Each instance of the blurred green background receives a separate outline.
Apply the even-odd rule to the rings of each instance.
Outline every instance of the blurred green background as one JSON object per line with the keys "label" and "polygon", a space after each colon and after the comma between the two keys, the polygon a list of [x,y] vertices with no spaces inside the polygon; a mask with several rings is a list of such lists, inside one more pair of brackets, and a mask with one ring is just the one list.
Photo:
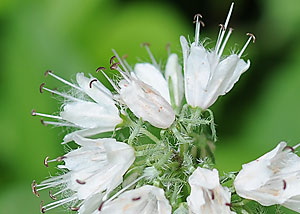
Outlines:
{"label": "blurred green background", "polygon": [[[139,46],[144,42],[149,42],[155,58],[165,64],[167,57],[166,44],[171,42],[171,50],[181,55],[179,35],[194,37],[192,20],[194,13],[201,13],[206,26],[202,31],[201,38],[209,37],[208,47],[213,47],[219,29],[218,24],[224,22],[231,1],[223,1],[213,0],[209,1],[173,0],[158,1],[120,0],[25,0],[0,0],[0,123],[1,137],[0,160],[0,213],[12,213],[35,214],[39,213],[39,199],[32,195],[30,184],[34,178],[39,182],[51,173],[55,173],[54,167],[44,168],[43,161],[46,156],[55,157],[63,154],[64,150],[60,143],[65,133],[63,129],[42,126],[38,118],[30,115],[31,109],[35,108],[41,112],[50,113],[59,111],[59,103],[48,94],[39,94],[39,85],[45,81],[50,88],[63,86],[59,82],[49,78],[45,79],[43,73],[48,69],[54,70],[57,74],[67,79],[74,79],[77,72],[94,73],[97,66],[108,66],[109,58],[113,55],[110,49],[115,48],[121,55],[128,54],[130,65],[140,61],[150,61],[144,49]],[[219,99],[213,107],[215,115],[219,140],[217,144],[216,157],[218,169],[222,171],[235,171],[240,169],[242,164],[253,160],[276,146],[279,141],[285,140],[292,146],[300,141],[299,123],[300,119],[300,41],[300,0],[248,0],[236,2],[230,24],[235,30],[227,48],[227,54],[233,49],[240,49],[248,37],[244,34],[250,31],[256,35],[257,43],[249,46],[243,59],[250,58],[252,65],[229,94]],[[61,213],[58,209],[49,213]]]}

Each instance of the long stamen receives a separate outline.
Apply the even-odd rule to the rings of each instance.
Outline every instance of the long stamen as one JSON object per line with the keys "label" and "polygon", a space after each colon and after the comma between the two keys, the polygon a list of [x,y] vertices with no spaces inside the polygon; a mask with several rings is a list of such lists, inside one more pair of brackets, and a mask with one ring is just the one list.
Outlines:
{"label": "long stamen", "polygon": [[37,112],[33,109],[31,113],[32,116],[38,116],[50,118],[61,120],[62,120],[62,117],[59,116],[46,114]]}
{"label": "long stamen", "polygon": [[130,75],[129,74],[129,72],[124,64],[122,60],[114,49],[112,49],[113,52],[117,58],[119,62],[124,69],[126,74]]}
{"label": "long stamen", "polygon": [[78,128],[78,126],[70,123],[65,123],[59,122],[47,121],[41,120],[41,122],[43,125],[47,125],[60,126],[73,127]]}
{"label": "long stamen", "polygon": [[220,50],[218,54],[218,55],[220,58],[222,54],[228,41],[231,34],[233,30],[234,29],[230,28],[224,41]]}
{"label": "long stamen", "polygon": [[128,56],[129,55],[124,55],[122,58],[125,65],[129,70],[132,74],[134,72],[132,68],[128,63],[126,59]]}
{"label": "long stamen", "polygon": [[45,76],[49,75],[66,84],[78,90],[82,91],[83,90],[79,87],[73,84],[58,76],[53,73],[53,71],[48,70],[45,72]]}
{"label": "long stamen", "polygon": [[202,18],[202,15],[200,14],[196,14],[194,17],[194,23],[196,23],[195,34],[195,45],[198,46],[199,46],[200,29],[200,27],[201,23],[204,27],[204,24],[201,20],[200,22],[200,18]]}
{"label": "long stamen", "polygon": [[120,90],[116,84],[115,86],[115,84],[106,74],[103,70],[100,70],[102,73],[110,83],[117,92],[120,93]]}
{"label": "long stamen", "polygon": [[44,87],[45,84],[43,83],[40,87],[40,91],[42,94],[43,90],[45,90],[53,94],[55,94],[70,100],[77,101],[82,101],[82,100],[75,98],[66,94],[64,94],[60,92],[46,88],[47,87]]}
{"label": "long stamen", "polygon": [[253,43],[255,43],[256,39],[256,38],[252,33],[248,33],[246,34],[250,37],[249,38],[240,52],[238,56],[240,58],[246,49],[252,39],[253,39]]}
{"label": "long stamen", "polygon": [[76,199],[75,197],[70,197],[72,198],[68,198],[57,201],[51,203],[41,207],[44,212],[43,213],[50,210],[63,205],[72,201]]}
{"label": "long stamen", "polygon": [[155,59],[152,53],[151,52],[150,47],[149,49],[150,44],[148,43],[143,43],[142,46],[144,46],[148,54],[151,59],[152,63],[155,67],[159,68],[158,64]]}
{"label": "long stamen", "polygon": [[216,47],[216,53],[218,53],[218,51],[222,42],[223,38],[225,33],[230,19],[233,9],[234,3],[232,3],[227,16],[226,20],[224,25],[221,25],[220,34],[220,38],[219,36],[217,42]]}

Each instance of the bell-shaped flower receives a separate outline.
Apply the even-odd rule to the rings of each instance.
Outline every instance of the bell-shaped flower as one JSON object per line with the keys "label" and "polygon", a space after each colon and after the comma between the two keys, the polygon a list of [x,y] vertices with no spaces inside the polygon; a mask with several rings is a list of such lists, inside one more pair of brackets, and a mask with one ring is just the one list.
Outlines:
{"label": "bell-shaped flower", "polygon": [[66,126],[78,128],[78,130],[65,136],[64,141],[66,143],[72,140],[72,135],[91,136],[100,133],[114,130],[116,126],[122,122],[122,120],[119,115],[119,111],[111,93],[101,82],[91,76],[90,78],[85,77],[83,73],[77,73],[76,77],[77,85],[69,82],[57,76],[51,72],[45,73],[52,76],[73,88],[72,95],[67,94],[46,88],[43,83],[40,88],[41,92],[44,90],[61,96],[65,99],[60,116],[50,115],[34,112],[33,110],[32,115],[37,115],[58,120],[60,122],[46,121],[42,121],[45,125],[49,124],[59,126]]}
{"label": "bell-shaped flower", "polygon": [[[123,176],[135,160],[134,149],[126,143],[118,142],[113,138],[95,139],[88,139],[77,135],[73,135],[73,140],[81,147],[68,153],[65,155],[57,159],[59,161],[63,160],[66,164],[57,166],[67,171],[62,175],[53,177],[44,181],[38,185],[33,185],[33,191],[37,193],[41,190],[51,188],[61,188],[61,190],[51,194],[52,199],[58,197],[61,199],[46,205],[42,206],[41,210],[44,212],[67,203],[72,203],[75,207],[71,209],[78,209],[88,198],[91,204],[93,200],[90,200],[94,195],[106,197],[114,189],[123,182]],[[56,160],[49,161],[47,158],[45,162],[47,164]],[[67,194],[69,197],[63,199]]]}
{"label": "bell-shaped flower", "polygon": [[171,106],[168,102],[159,92],[149,85],[145,83],[133,75],[130,74],[121,60],[117,55],[117,57],[119,60],[125,71],[122,70],[118,65],[119,63],[112,64],[111,69],[116,70],[120,72],[124,79],[119,82],[118,86],[100,69],[110,82],[118,93],[119,94],[118,99],[128,107],[137,117],[149,122],[152,125],[159,128],[167,128],[171,126],[175,119],[175,114]]}
{"label": "bell-shaped flower", "polygon": [[100,212],[94,212],[100,214],[134,214],[138,213],[145,214],[171,214],[172,209],[169,202],[165,196],[163,189],[154,186],[146,185],[139,188],[127,191],[121,194],[115,199],[110,201],[104,202],[98,210]]}
{"label": "bell-shaped flower", "polygon": [[188,195],[187,201],[189,208],[189,213],[192,214],[231,214],[235,213],[230,210],[231,193],[227,188],[220,185],[218,171],[215,169],[211,170],[203,168],[198,167],[189,178],[189,182],[191,189],[190,197]]}
{"label": "bell-shaped flower", "polygon": [[142,81],[160,93],[160,94],[170,105],[173,100],[175,106],[180,106],[184,95],[183,86],[183,79],[182,68],[178,61],[178,55],[173,53],[169,55],[165,69],[165,73],[163,75],[148,46],[149,45],[145,45],[146,48],[152,60],[152,64],[148,63],[137,63],[134,68],[133,76],[135,76]]}
{"label": "bell-shaped flower", "polygon": [[294,147],[287,146],[286,142],[281,142],[276,148],[257,159],[249,163],[243,165],[241,170],[235,179],[234,184],[237,194],[242,197],[256,201],[265,206],[271,206],[269,205],[279,204],[300,213],[300,157],[294,153],[295,150],[300,144]]}
{"label": "bell-shaped flower", "polygon": [[227,42],[233,30],[230,28],[225,38],[224,38],[233,8],[233,2],[224,25],[221,26],[216,46],[213,50],[206,50],[203,45],[199,42],[200,30],[200,25],[204,23],[200,21],[201,15],[197,14],[194,18],[196,23],[195,37],[195,41],[189,46],[187,41],[184,36],[180,36],[180,40],[183,52],[184,68],[185,96],[188,104],[194,107],[200,107],[203,109],[209,108],[217,99],[220,95],[224,95],[232,89],[233,85],[237,82],[241,75],[243,73],[250,67],[250,61],[245,62],[241,57],[251,40],[256,38],[252,34],[248,34],[250,37],[240,52],[236,54],[234,53],[227,57],[222,57],[223,52]]}

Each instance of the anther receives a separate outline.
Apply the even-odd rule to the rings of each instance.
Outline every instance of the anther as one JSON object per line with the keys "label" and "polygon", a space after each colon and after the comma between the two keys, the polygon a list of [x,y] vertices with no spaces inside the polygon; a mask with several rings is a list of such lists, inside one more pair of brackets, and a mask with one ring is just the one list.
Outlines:
{"label": "anther", "polygon": [[71,209],[70,207],[71,211],[77,211],[81,208],[79,207],[71,207]]}
{"label": "anther", "polygon": [[41,213],[45,213],[46,209],[45,211],[45,207],[44,209],[43,206],[44,201],[42,199],[40,206],[40,211]]}
{"label": "anther", "polygon": [[98,80],[96,79],[94,79],[90,81],[89,86],[91,89],[92,87],[92,83]]}
{"label": "anther", "polygon": [[290,151],[294,153],[295,151],[295,149],[294,148],[290,146],[286,146],[283,150],[292,150]]}
{"label": "anther", "polygon": [[110,64],[111,66],[114,62],[114,58],[115,60],[116,56],[112,56],[110,60]]}
{"label": "anther", "polygon": [[68,157],[64,156],[59,156],[61,157],[57,157],[56,160],[57,161],[59,162]]}
{"label": "anther", "polygon": [[196,21],[200,18],[203,18],[201,14],[195,14],[194,17],[194,21]]}
{"label": "anther", "polygon": [[284,191],[287,187],[287,183],[284,179],[283,181],[283,189]]}
{"label": "anther", "polygon": [[213,190],[210,190],[212,199],[213,201],[215,199],[215,195]]}
{"label": "anther", "polygon": [[36,110],[34,109],[32,109],[31,114],[32,116],[36,116]]}
{"label": "anther", "polygon": [[49,194],[50,198],[54,200],[57,200],[57,198],[53,195],[51,190],[50,189]]}
{"label": "anther", "polygon": [[82,181],[78,179],[76,179],[76,181],[77,183],[83,185],[87,183],[84,181]]}
{"label": "anther", "polygon": [[132,198],[132,201],[137,201],[141,199],[141,197],[135,197],[137,198]]}
{"label": "anther", "polygon": [[253,43],[257,42],[256,41],[256,38],[254,34],[250,33],[245,34],[248,36],[249,36],[253,39]]}
{"label": "anther", "polygon": [[45,83],[42,83],[40,86],[39,91],[40,89],[40,93],[43,93],[43,88],[45,85]]}
{"label": "anther", "polygon": [[31,185],[33,194],[37,196],[38,198],[40,196],[36,188],[37,188],[37,185],[35,180],[34,179]]}
{"label": "anther", "polygon": [[226,206],[232,207],[232,204],[230,203],[225,203]]}
{"label": "anther", "polygon": [[220,27],[222,31],[225,31],[225,26],[223,24],[219,24]]}
{"label": "anther", "polygon": [[49,156],[47,156],[44,160],[44,164],[47,168],[48,166],[48,162]]}
{"label": "anther", "polygon": [[119,64],[121,63],[117,62],[115,63],[113,63],[110,67],[111,70],[116,70],[117,69]]}
{"label": "anther", "polygon": [[101,201],[100,207],[99,205],[98,211],[101,211],[104,204],[104,200],[102,203]]}
{"label": "anther", "polygon": [[42,125],[47,126],[47,125],[42,118],[41,120],[40,120]]}
{"label": "anther", "polygon": [[100,70],[106,70],[106,68],[104,67],[98,67],[96,70],[97,74]]}
{"label": "anther", "polygon": [[126,54],[122,56],[122,59],[127,59],[128,58],[128,54]]}
{"label": "anther", "polygon": [[53,73],[53,71],[49,70],[47,70],[44,74],[45,77],[47,77],[49,73]]}
{"label": "anther", "polygon": [[199,22],[202,26],[202,27],[206,27],[205,26],[204,22],[200,20],[201,21],[193,21],[193,23],[195,23]]}
{"label": "anther", "polygon": [[147,46],[148,46],[149,48],[150,44],[151,43],[145,42],[141,44],[142,47]]}

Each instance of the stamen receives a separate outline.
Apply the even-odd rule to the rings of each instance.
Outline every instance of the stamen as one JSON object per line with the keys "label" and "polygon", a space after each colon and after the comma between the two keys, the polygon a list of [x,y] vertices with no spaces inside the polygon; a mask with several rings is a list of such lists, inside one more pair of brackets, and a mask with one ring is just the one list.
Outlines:
{"label": "stamen", "polygon": [[44,165],[48,168],[49,167],[48,162],[49,156],[47,156],[44,160]]}
{"label": "stamen", "polygon": [[283,181],[283,189],[284,191],[287,187],[287,183],[284,179]]}
{"label": "stamen", "polygon": [[58,126],[62,126],[73,127],[78,128],[78,126],[74,124],[68,123],[57,122],[49,121],[45,121],[42,119],[41,118],[41,123],[46,126],[49,125]]}
{"label": "stamen", "polygon": [[36,111],[34,108],[31,113],[32,116],[38,116],[50,118],[61,120],[62,120],[62,117],[54,115],[52,115],[41,113],[36,112]]}
{"label": "stamen", "polygon": [[41,94],[42,92],[43,94],[43,90],[45,83],[42,83],[39,88]]}
{"label": "stamen", "polygon": [[37,189],[37,185],[35,180],[34,179],[31,185],[33,194],[37,196],[38,197],[40,197],[40,195],[37,190],[36,187]]}
{"label": "stamen", "polygon": [[283,150],[292,150],[290,151],[294,153],[295,151],[295,149],[294,148],[290,146],[286,146]]}
{"label": "stamen", "polygon": [[91,89],[92,87],[92,83],[96,81],[97,82],[99,80],[96,79],[94,79],[90,81],[89,86]]}
{"label": "stamen", "polygon": [[146,42],[141,44],[143,45],[141,46],[145,47],[148,54],[152,61],[152,63],[155,67],[159,68],[159,67],[152,53],[151,52],[150,47],[149,49],[150,44]]}
{"label": "stamen", "polygon": [[224,41],[220,50],[218,54],[218,55],[220,58],[222,54],[228,41],[231,34],[232,34],[233,28],[230,28],[228,33],[227,34],[227,35]]}
{"label": "stamen", "polygon": [[196,14],[194,17],[194,23],[196,23],[195,34],[195,45],[198,46],[199,46],[199,42],[200,30],[200,24],[201,26],[201,23],[204,28],[204,24],[201,20],[200,22],[200,18],[202,18],[202,15],[200,14]]}
{"label": "stamen", "polygon": [[41,213],[45,213],[46,209],[45,211],[45,207],[44,209],[43,206],[44,201],[42,199],[40,206],[40,211]]}
{"label": "stamen", "polygon": [[232,207],[232,204],[230,203],[225,203],[226,206]]}
{"label": "stamen", "polygon": [[67,99],[72,100],[77,102],[78,101],[82,101],[82,100],[75,98],[66,94],[64,94],[60,92],[46,88],[47,87],[43,87],[41,84],[43,90],[50,92],[50,93],[58,95]]}
{"label": "stamen", "polygon": [[81,208],[79,207],[71,207],[70,210],[73,211],[77,211]]}
{"label": "stamen", "polygon": [[[51,203],[44,206],[41,206],[41,212],[43,213],[45,213],[47,211],[63,205],[72,201],[76,199],[77,198],[71,197],[73,198],[67,198],[57,201]],[[43,205],[42,203],[41,205]],[[43,209],[43,212],[42,211]]]}
{"label": "stamen", "polygon": [[141,199],[141,197],[135,197],[137,198],[132,198],[132,201],[137,201]]}
{"label": "stamen", "polygon": [[110,67],[111,70],[116,70],[117,69],[119,64],[121,63],[119,62],[115,62],[117,63],[113,63]]}
{"label": "stamen", "polygon": [[129,70],[132,74],[134,72],[132,68],[128,63],[126,59],[127,59],[128,55],[127,54],[123,56],[122,57],[123,61],[125,65]]}
{"label": "stamen", "polygon": [[114,62],[114,58],[115,60],[116,56],[112,56],[110,60],[110,64],[111,66]]}
{"label": "stamen", "polygon": [[234,3],[232,3],[229,10],[226,20],[224,25],[219,25],[221,26],[220,31],[217,42],[215,50],[216,50],[216,52],[217,54],[220,47],[225,33],[230,19],[233,9]]}
{"label": "stamen", "polygon": [[50,189],[49,194],[50,198],[54,200],[57,200],[57,198],[53,195],[51,190]]}
{"label": "stamen", "polygon": [[249,38],[240,52],[238,56],[240,58],[246,49],[252,39],[253,39],[253,43],[254,42],[256,41],[256,37],[251,33],[249,33],[245,34],[249,36]]}
{"label": "stamen", "polygon": [[104,201],[102,203],[101,201],[100,207],[99,205],[98,211],[101,211],[105,201]]}
{"label": "stamen", "polygon": [[80,91],[81,91],[83,90],[79,87],[69,82],[58,76],[53,73],[53,71],[49,70],[48,69],[45,73],[45,76],[49,75],[66,84]]}
{"label": "stamen", "polygon": [[125,71],[126,74],[129,75],[130,75],[129,72],[124,64],[122,60],[114,49],[112,49],[113,52],[117,58],[119,62]]}
{"label": "stamen", "polygon": [[76,181],[77,183],[83,185],[87,183],[84,181],[82,181],[78,179],[76,179]]}
{"label": "stamen", "polygon": [[215,199],[215,195],[213,190],[210,190],[212,199],[213,201]]}
{"label": "stamen", "polygon": [[106,70],[106,68],[104,67],[98,67],[96,70],[97,74],[100,70]]}
{"label": "stamen", "polygon": [[120,93],[120,89],[116,86],[118,85],[115,85],[115,84],[106,74],[103,70],[100,70],[102,73],[110,83],[117,92]]}
{"label": "stamen", "polygon": [[166,48],[168,55],[168,57],[171,53],[171,44],[169,43],[166,44]]}

